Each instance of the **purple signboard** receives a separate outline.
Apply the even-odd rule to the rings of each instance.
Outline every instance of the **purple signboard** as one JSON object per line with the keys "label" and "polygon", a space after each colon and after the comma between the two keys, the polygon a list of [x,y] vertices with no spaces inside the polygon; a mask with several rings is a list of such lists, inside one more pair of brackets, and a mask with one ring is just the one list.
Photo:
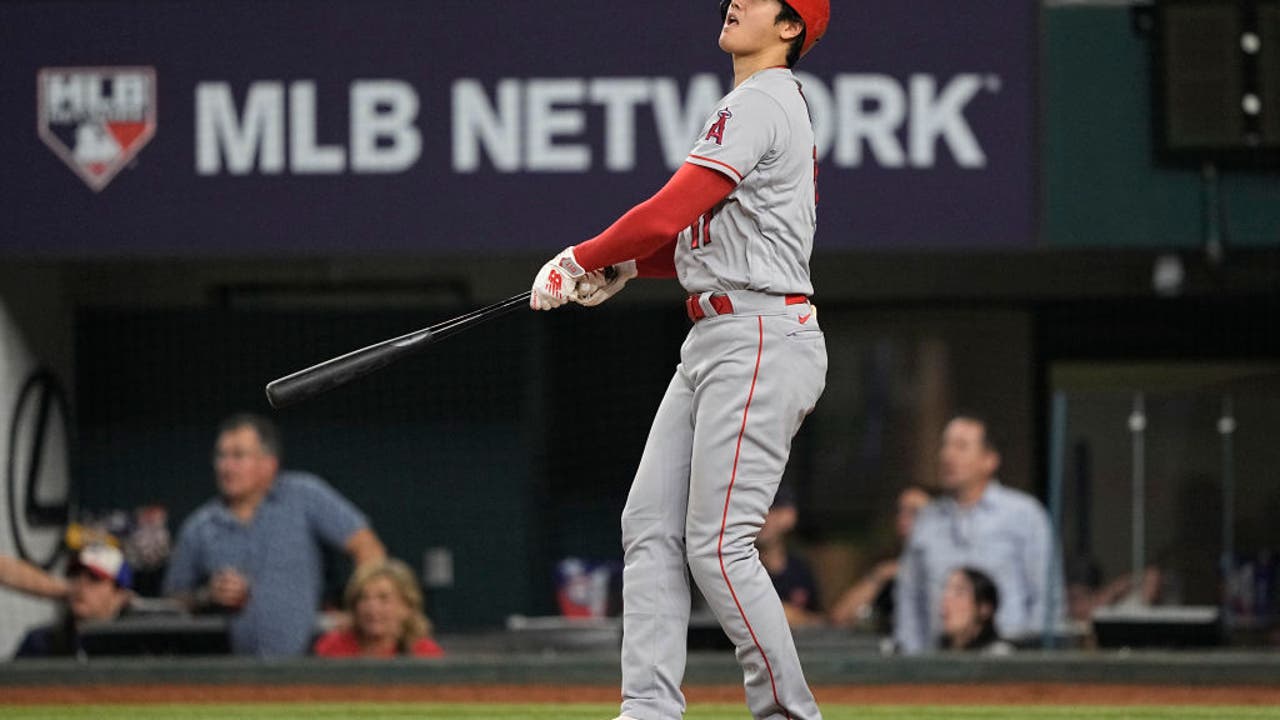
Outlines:
{"label": "purple signboard", "polygon": [[[717,48],[719,2],[631,3],[440,0],[176,0],[160,3],[74,0],[0,3],[0,254],[68,257],[409,254],[545,251],[587,238],[658,188],[680,163],[731,78],[729,59]],[[821,158],[818,251],[861,248],[1021,246],[1034,242],[1033,144],[1035,3],[1001,0],[835,3],[829,35],[797,68],[814,116]]]}

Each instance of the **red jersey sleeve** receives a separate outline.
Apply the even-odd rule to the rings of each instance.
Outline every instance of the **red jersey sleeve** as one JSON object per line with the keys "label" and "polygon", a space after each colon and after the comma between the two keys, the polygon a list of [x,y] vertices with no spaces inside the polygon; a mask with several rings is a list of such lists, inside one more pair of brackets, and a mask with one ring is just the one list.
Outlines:
{"label": "red jersey sleeve", "polygon": [[[631,209],[601,234],[574,247],[574,255],[587,272],[628,260],[648,258],[658,253],[666,243],[671,243],[674,251],[674,238],[685,228],[691,225],[703,214],[725,199],[735,187],[734,181],[722,173],[686,162],[654,196]],[[674,260],[672,256],[670,272],[674,275]]]}
{"label": "red jersey sleeve", "polygon": [[672,237],[670,241],[664,244],[648,256],[636,259],[636,268],[639,277],[650,278],[673,278],[677,275],[674,261],[676,237]]}

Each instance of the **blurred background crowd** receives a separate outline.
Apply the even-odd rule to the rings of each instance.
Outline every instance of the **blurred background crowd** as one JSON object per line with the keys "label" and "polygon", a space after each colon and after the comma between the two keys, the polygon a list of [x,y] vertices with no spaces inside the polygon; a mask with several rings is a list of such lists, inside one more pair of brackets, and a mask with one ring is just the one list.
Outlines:
{"label": "blurred background crowd", "polygon": [[[666,179],[730,78],[715,46],[716,2],[653,8],[586,2],[512,2],[480,24],[466,0],[236,0],[153,4],[106,0],[0,4],[0,267],[0,656],[217,652],[262,656],[442,655],[463,652],[482,636],[611,629],[620,610],[619,511],[688,323],[675,282],[634,282],[605,308],[502,317],[357,383],[277,413],[266,407],[262,385],[302,366],[469,311],[524,288],[548,253],[591,236]],[[882,2],[840,5],[822,47],[800,69],[818,135],[820,222],[811,265],[831,362],[825,395],[796,438],[786,478],[757,544],[800,642],[870,653],[988,652],[1122,645],[1276,646],[1280,528],[1280,174],[1280,4],[1275,0]],[[722,642],[708,613],[693,614],[708,646]],[[566,396],[585,399],[571,416],[559,411]]]}

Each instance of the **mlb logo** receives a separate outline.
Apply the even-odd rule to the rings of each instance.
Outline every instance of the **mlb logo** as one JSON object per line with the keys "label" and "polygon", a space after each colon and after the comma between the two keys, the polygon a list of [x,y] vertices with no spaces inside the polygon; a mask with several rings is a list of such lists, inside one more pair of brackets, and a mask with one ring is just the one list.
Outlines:
{"label": "mlb logo", "polygon": [[138,153],[154,135],[156,127],[156,77],[154,67],[80,67],[76,68],[43,68],[37,72],[37,129],[42,140],[95,192],[103,189]]}

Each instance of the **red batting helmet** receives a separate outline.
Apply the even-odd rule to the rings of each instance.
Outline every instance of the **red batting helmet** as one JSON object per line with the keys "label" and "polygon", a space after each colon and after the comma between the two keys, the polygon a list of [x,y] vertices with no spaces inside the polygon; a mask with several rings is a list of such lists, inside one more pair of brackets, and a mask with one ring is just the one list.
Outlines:
{"label": "red batting helmet", "polygon": [[[824,35],[828,27],[830,15],[830,0],[780,0],[785,4],[789,6],[798,13],[805,23],[806,33],[804,43],[801,49],[801,56],[805,55]],[[732,0],[721,0],[720,11],[722,21],[726,16]]]}

